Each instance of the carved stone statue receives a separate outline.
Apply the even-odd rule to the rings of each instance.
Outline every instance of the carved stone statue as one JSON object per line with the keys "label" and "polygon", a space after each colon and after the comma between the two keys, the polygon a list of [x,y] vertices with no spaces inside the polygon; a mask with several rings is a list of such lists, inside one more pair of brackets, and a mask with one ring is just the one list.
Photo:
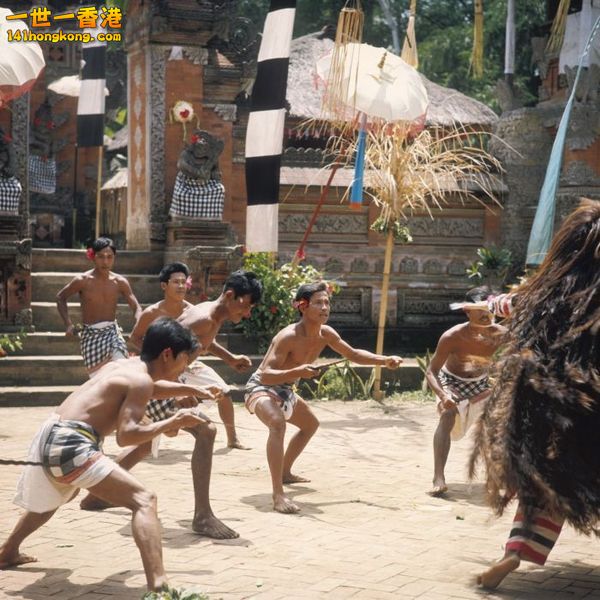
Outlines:
{"label": "carved stone statue", "polygon": [[[597,105],[598,101],[598,94],[600,83],[600,65],[592,64],[588,67],[582,68],[575,95],[575,100],[584,104],[589,103]],[[571,93],[574,85],[577,71],[577,67],[570,67],[565,65],[565,72],[569,87],[569,94]]]}
{"label": "carved stone statue", "polygon": [[224,149],[224,142],[203,130],[196,130],[191,137],[191,142],[183,150],[177,162],[178,171],[175,184],[170,212],[171,216],[175,216],[208,219],[221,219],[224,205],[225,189],[221,181],[221,175],[218,164],[219,157]]}
{"label": "carved stone statue", "polygon": [[56,190],[56,164],[52,132],[55,127],[50,103],[47,98],[39,107],[34,115],[29,153],[29,188],[31,192],[43,194],[54,194]]}
{"label": "carved stone statue", "polygon": [[0,126],[0,213],[18,214],[21,194],[22,190],[21,185],[15,176],[14,163],[14,158],[11,143],[11,139]]}
{"label": "carved stone statue", "polygon": [[191,138],[191,142],[182,152],[178,160],[177,165],[178,170],[188,177],[194,179],[206,181],[210,180],[221,181],[221,174],[219,170],[218,163],[219,158],[224,148],[224,142],[203,130],[195,130]]}

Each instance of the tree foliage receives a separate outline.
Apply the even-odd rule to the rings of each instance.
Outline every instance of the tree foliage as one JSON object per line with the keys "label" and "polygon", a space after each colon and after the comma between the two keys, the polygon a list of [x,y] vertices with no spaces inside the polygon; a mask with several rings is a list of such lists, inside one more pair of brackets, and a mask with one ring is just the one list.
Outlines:
{"label": "tree foliage", "polygon": [[[497,80],[503,77],[506,9],[507,0],[485,0],[484,5],[484,77],[479,80],[472,78],[469,72],[473,35],[474,0],[417,0],[416,31],[421,72],[436,83],[456,89],[478,99],[495,108],[494,87]],[[516,1],[516,22],[515,85],[526,104],[534,102],[537,94],[538,81],[531,60],[530,38],[540,34],[546,24],[546,0]],[[335,24],[340,10],[345,4],[345,0],[298,0],[294,33],[296,37],[320,30],[326,25]],[[364,41],[373,45],[391,48],[392,36],[377,0],[362,0],[362,6],[365,13]],[[269,5],[269,0],[238,0],[238,14],[252,19],[260,31]],[[398,24],[402,40],[407,25],[410,0],[389,0]]]}

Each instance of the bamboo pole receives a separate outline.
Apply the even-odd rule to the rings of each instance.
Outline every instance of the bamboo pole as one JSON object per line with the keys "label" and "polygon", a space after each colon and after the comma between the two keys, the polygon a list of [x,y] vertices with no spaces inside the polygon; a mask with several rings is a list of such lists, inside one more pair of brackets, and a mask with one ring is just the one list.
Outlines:
{"label": "bamboo pole", "polygon": [[[382,284],[377,338],[376,345],[376,354],[383,354],[384,337],[387,311],[389,283],[391,268],[391,262],[394,245],[394,224],[391,220],[388,224],[388,229],[385,252],[383,276]],[[381,365],[375,368],[375,373],[373,393],[373,397],[380,402],[383,398],[383,393],[381,390]]]}
{"label": "bamboo pole", "polygon": [[98,159],[97,183],[96,198],[96,210],[95,233],[95,239],[99,239],[100,235],[101,207],[101,197],[102,175],[103,146],[99,146]]}

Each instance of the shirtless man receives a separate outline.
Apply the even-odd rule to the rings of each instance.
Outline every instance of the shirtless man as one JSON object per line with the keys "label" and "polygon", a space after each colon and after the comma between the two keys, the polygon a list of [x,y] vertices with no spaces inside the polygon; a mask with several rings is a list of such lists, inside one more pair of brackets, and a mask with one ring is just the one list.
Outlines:
{"label": "shirtless man", "polygon": [[185,296],[188,290],[188,279],[190,275],[189,268],[184,263],[176,262],[165,265],[161,270],[158,277],[164,295],[164,299],[145,308],[138,317],[129,338],[129,345],[135,352],[139,353],[144,336],[150,324],[160,317],[168,317],[176,319],[187,309],[194,306],[185,300]]}
{"label": "shirtless man", "polygon": [[161,319],[153,324],[146,333],[140,357],[118,360],[106,365],[92,378],[71,394],[41,428],[32,443],[28,460],[42,463],[43,467],[27,465],[19,481],[15,503],[26,509],[0,550],[0,569],[37,560],[20,552],[22,542],[51,518],[59,507],[74,497],[79,488],[86,488],[106,502],[131,509],[133,537],[140,551],[149,590],[158,590],[167,584],[162,558],[161,534],[154,493],[147,490],[140,482],[101,452],[101,441],[107,435],[115,430],[117,443],[122,446],[144,443],[160,433],[175,433],[181,428],[195,427],[204,421],[189,409],[182,409],[160,423],[142,424],[147,402],[157,393],[155,386],[167,385],[172,395],[202,394],[202,390],[173,382],[183,371],[197,347],[197,342],[189,331],[171,319]]}
{"label": "shirtless man", "polygon": [[69,316],[67,301],[73,294],[79,293],[82,314],[83,328],[80,334],[80,343],[82,356],[90,377],[107,362],[128,356],[127,346],[116,320],[116,313],[119,296],[124,297],[134,313],[136,320],[140,317],[142,310],[126,278],[111,271],[116,255],[116,248],[112,240],[104,236],[94,241],[88,251],[88,258],[94,262],[94,268],[76,277],[57,294],[57,308],[65,324],[67,337],[76,335],[74,326]]}
{"label": "shirtless man", "polygon": [[[184,312],[179,318],[179,322],[192,330],[200,342],[202,354],[210,353],[220,358],[237,371],[245,371],[252,366],[251,360],[246,355],[234,355],[215,341],[218,332],[226,321],[238,323],[244,318],[249,317],[253,306],[259,301],[262,295],[262,284],[253,273],[240,270],[231,274],[226,281],[221,295],[216,300],[197,304]],[[233,404],[229,394],[230,388],[220,376],[210,367],[197,360],[184,373],[182,380],[206,387],[219,388],[222,393],[217,398],[219,414],[227,433],[229,448],[247,449],[239,442],[235,429]]]}
{"label": "shirtless man", "polygon": [[[282,484],[310,481],[292,473],[292,466],[318,428],[319,422],[305,401],[296,394],[291,386],[300,378],[314,378],[322,372],[312,364],[325,348],[329,347],[350,361],[365,365],[381,365],[394,369],[399,367],[402,358],[395,356],[385,356],[354,348],[347,344],[332,327],[326,325],[330,312],[330,297],[324,282],[301,285],[296,294],[294,304],[298,308],[301,320],[282,329],[274,338],[260,366],[247,382],[245,404],[250,413],[254,413],[270,429],[266,449],[272,484],[274,510],[283,513],[296,513],[301,509],[285,495]],[[299,428],[290,441],[284,455],[284,440],[286,428],[286,421]]]}
{"label": "shirtless man", "polygon": [[[160,272],[159,278],[165,299],[145,308],[133,329],[129,341],[130,346],[138,352],[148,326],[156,319],[162,316],[177,318],[194,306],[185,300],[186,287],[190,269],[183,263],[177,262],[166,265]],[[211,467],[206,465],[204,454],[208,447],[214,445],[214,425],[203,424],[197,432],[189,431],[195,438],[199,450],[194,452],[192,459],[192,472],[197,492],[197,500],[193,527],[195,531],[209,537],[224,538],[237,537],[237,533],[226,526],[214,516],[210,507],[208,496],[208,481]],[[229,387],[212,368],[199,366],[199,370],[205,374],[204,378],[191,377],[196,385],[207,386],[214,392],[221,418],[226,427],[229,447],[243,448],[236,435],[232,402],[230,396],[218,392],[228,391]],[[157,423],[166,418],[177,408],[193,406],[196,402],[193,398],[177,399],[151,400],[146,411],[148,418]],[[115,461],[123,468],[129,470],[151,453],[152,443],[149,441],[138,446],[125,449]],[[80,503],[80,507],[85,510],[102,510],[110,506],[89,493]]]}
{"label": "shirtless man", "polygon": [[468,318],[468,322],[454,326],[442,335],[426,372],[426,378],[430,387],[437,397],[437,409],[440,416],[433,440],[434,454],[434,471],[433,486],[429,493],[433,496],[441,496],[447,492],[444,471],[448,456],[452,439],[456,440],[462,438],[481,412],[485,401],[491,395],[488,374],[493,355],[500,346],[506,329],[502,326],[495,323],[486,300],[490,293],[488,287],[470,289],[466,295],[466,302],[451,306],[463,309]]}
{"label": "shirtless man", "polygon": [[[194,306],[183,298],[187,290],[187,282],[189,275],[189,269],[185,264],[177,262],[164,267],[159,275],[160,283],[165,295],[164,300],[150,306],[143,311],[140,318],[136,323],[130,337],[130,344],[134,349],[139,346],[147,328],[152,321],[160,316],[181,317],[184,311]],[[246,449],[238,439],[235,427],[233,405],[229,392],[229,387],[219,375],[212,369],[197,363],[191,369],[189,374],[195,374],[195,383],[221,389],[221,393],[216,398],[220,417],[225,427],[228,447],[238,449]],[[150,409],[156,405],[152,402]],[[202,343],[210,341],[206,338]]]}

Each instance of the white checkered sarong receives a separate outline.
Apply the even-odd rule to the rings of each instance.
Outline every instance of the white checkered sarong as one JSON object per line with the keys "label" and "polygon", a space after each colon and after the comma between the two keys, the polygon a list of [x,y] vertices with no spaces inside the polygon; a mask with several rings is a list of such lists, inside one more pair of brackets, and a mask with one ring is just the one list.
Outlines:
{"label": "white checkered sarong", "polygon": [[123,358],[128,356],[127,346],[121,330],[116,322],[107,322],[105,326],[97,327],[101,324],[89,325],[84,325],[83,329],[80,335],[80,342],[81,352],[86,368],[91,369],[117,354],[121,354]]}
{"label": "white checkered sarong", "polygon": [[19,181],[16,177],[13,176],[8,178],[0,177],[0,212],[4,212],[18,214],[20,199],[22,191],[22,187]]}
{"label": "white checkered sarong", "polygon": [[469,379],[459,377],[442,368],[439,373],[438,377],[445,392],[448,393],[457,404],[464,400],[467,400],[476,396],[489,389],[489,378],[487,374],[482,375],[481,377]]}
{"label": "white checkered sarong", "polygon": [[56,189],[56,164],[54,158],[46,158],[35,155],[29,155],[29,191],[44,194],[54,194]]}
{"label": "white checkered sarong", "polygon": [[180,172],[177,173],[170,212],[171,215],[189,217],[209,219],[221,219],[223,212],[225,193],[225,189],[222,183],[217,181],[212,180],[202,183],[198,180],[187,177]]}

